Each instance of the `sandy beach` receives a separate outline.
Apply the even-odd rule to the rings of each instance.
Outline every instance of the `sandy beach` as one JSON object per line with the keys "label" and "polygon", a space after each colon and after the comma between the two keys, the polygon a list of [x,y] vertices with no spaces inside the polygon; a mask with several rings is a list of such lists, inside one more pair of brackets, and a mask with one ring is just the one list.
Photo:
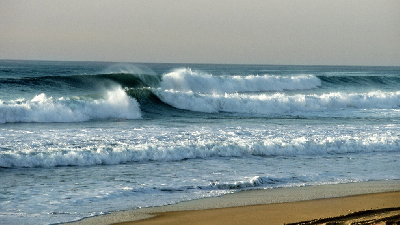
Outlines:
{"label": "sandy beach", "polygon": [[335,223],[349,224],[353,222],[369,222],[369,224],[398,224],[400,220],[400,181],[381,181],[379,182],[368,182],[344,184],[314,186],[245,191],[213,198],[208,198],[179,203],[174,205],[117,212],[102,216],[88,218],[71,224],[192,224],[318,224]]}
{"label": "sandy beach", "polygon": [[181,211],[160,213],[155,217],[150,219],[133,222],[119,223],[120,225],[125,224],[188,224],[291,224],[320,224],[345,222],[349,224],[352,222],[372,222],[372,224],[389,221],[400,223],[400,192],[388,192],[390,193],[370,194],[347,197],[286,203],[259,205],[218,209],[191,211]]}

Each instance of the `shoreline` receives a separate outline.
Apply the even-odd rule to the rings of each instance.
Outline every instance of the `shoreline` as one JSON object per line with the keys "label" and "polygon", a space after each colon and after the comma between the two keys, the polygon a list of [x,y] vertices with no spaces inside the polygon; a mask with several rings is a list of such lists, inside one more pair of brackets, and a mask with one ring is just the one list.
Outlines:
{"label": "shoreline", "polygon": [[[182,202],[172,205],[113,212],[103,215],[83,219],[79,221],[67,223],[72,225],[93,224],[99,225],[104,224],[168,224],[168,220],[172,225],[180,222],[183,224],[207,221],[207,225],[215,220],[215,224],[224,222],[240,224],[240,220],[253,218],[261,223],[266,223],[265,219],[269,219],[268,224],[274,224],[293,223],[308,220],[345,215],[357,211],[395,207],[400,207],[400,180],[391,180],[389,181],[374,181],[354,183],[338,184],[332,184],[313,186],[279,188],[275,189],[265,189],[242,191],[217,197],[206,198]],[[273,220],[271,217],[265,218],[266,212],[275,212],[278,217]],[[293,218],[289,221],[288,215],[293,214],[294,210],[300,213],[298,218]],[[283,222],[279,219],[288,219]],[[315,209],[308,212],[307,209]],[[300,208],[306,210],[301,212]],[[318,209],[323,209],[318,213]],[[338,207],[342,205],[347,207]],[[293,208],[291,212],[289,208]],[[328,214],[324,213],[327,210]],[[221,217],[218,221],[217,218]]]}
{"label": "shoreline", "polygon": [[355,222],[358,224],[386,224],[386,222],[393,222],[391,224],[400,224],[400,191],[369,194],[365,194],[353,196],[312,200],[296,202],[266,204],[203,210],[191,211],[178,211],[158,213],[156,217],[144,220],[129,222],[117,223],[117,225],[168,225],[191,224],[273,224],[301,225],[306,224],[352,224]]}

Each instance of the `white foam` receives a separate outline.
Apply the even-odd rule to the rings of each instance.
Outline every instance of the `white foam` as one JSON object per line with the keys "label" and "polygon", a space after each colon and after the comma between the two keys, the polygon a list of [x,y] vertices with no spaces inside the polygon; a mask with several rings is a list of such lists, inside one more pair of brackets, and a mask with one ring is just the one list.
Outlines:
{"label": "white foam", "polygon": [[324,94],[302,94],[290,95],[285,93],[263,94],[241,94],[237,93],[227,94],[220,94],[216,93],[210,94],[201,94],[190,91],[186,92],[171,90],[166,90],[158,89],[157,94],[163,101],[177,108],[195,111],[206,112],[225,112],[244,113],[266,115],[275,115],[296,114],[303,115],[308,113],[323,112],[333,112],[345,109],[351,110],[354,109],[399,109],[400,103],[400,92],[384,92],[380,91],[361,93],[349,93],[339,92]]}
{"label": "white foam", "polygon": [[316,92],[312,93],[294,94],[286,91],[305,90],[315,89],[321,86],[321,82],[316,76],[310,75],[277,76],[273,75],[223,76],[215,76],[211,74],[204,73],[187,68],[185,69],[178,69],[163,76],[160,87],[154,91],[162,101],[176,108],[204,112],[224,112],[243,113],[265,115],[289,115],[287,114],[306,115],[310,112],[332,112],[347,109],[398,109],[400,106],[400,92],[391,92],[375,91],[360,93],[338,92],[324,93]]}
{"label": "white foam", "polygon": [[52,97],[48,97],[43,93],[34,97],[33,99],[29,100],[20,99],[6,102],[0,101],[0,123],[17,122],[77,122],[98,119],[118,118],[125,119],[137,119],[141,117],[139,105],[136,100],[129,97],[122,88],[119,86],[105,92],[104,97],[100,99],[85,99],[87,100],[68,98],[60,98],[56,99]]}
{"label": "white foam", "polygon": [[300,90],[316,88],[321,85],[321,81],[316,76],[310,75],[283,76],[267,75],[228,76],[215,76],[197,71],[193,71],[189,68],[184,69],[178,69],[163,76],[161,85],[160,86],[163,90],[167,90],[183,92],[204,93],[210,94],[213,93],[225,93],[248,92],[273,91],[292,90]]}
{"label": "white foam", "polygon": [[[274,130],[274,136],[268,135],[263,128],[255,130],[242,131],[242,134],[233,132],[226,132],[220,129],[206,130],[195,128],[183,138],[180,130],[166,129],[164,131],[162,127],[148,128],[144,130],[126,130],[123,134],[109,131],[97,131],[93,133],[80,131],[63,131],[60,136],[54,137],[52,131],[42,131],[36,134],[30,134],[29,138],[20,143],[12,140],[21,140],[26,134],[16,131],[1,131],[4,138],[1,146],[2,152],[0,156],[0,167],[43,167],[66,166],[82,166],[106,164],[119,164],[129,162],[164,161],[175,161],[198,158],[265,156],[282,156],[317,155],[380,152],[396,152],[400,143],[400,137],[392,134],[398,132],[398,128],[390,126],[386,127],[382,126],[378,128],[372,127],[368,130],[359,130],[349,127],[340,131],[331,127],[318,129],[313,131],[303,130],[292,131],[281,128]],[[85,134],[76,136],[76,132]],[[206,133],[207,138],[203,138]],[[119,140],[124,140],[122,144]]]}

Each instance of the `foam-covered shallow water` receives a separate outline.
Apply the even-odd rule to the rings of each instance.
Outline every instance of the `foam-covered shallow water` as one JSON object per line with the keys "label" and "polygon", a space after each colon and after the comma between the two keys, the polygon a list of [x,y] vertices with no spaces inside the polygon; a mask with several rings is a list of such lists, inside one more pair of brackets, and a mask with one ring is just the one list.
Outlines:
{"label": "foam-covered shallow water", "polygon": [[170,204],[188,200],[221,195],[247,189],[288,187],[400,179],[399,159],[400,155],[400,67],[263,66],[259,65],[202,65],[150,64],[145,65],[85,62],[0,61],[0,203],[0,222],[6,224],[49,224],[73,221],[114,211]]}

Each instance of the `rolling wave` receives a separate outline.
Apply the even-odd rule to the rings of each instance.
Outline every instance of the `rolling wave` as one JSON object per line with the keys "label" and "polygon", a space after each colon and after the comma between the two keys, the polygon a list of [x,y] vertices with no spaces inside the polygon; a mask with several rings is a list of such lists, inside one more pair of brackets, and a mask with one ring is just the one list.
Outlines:
{"label": "rolling wave", "polygon": [[[290,116],[303,116],[334,113],[339,112],[345,116],[350,116],[349,111],[371,109],[385,109],[398,110],[400,106],[400,92],[385,87],[397,87],[400,83],[400,78],[396,76],[376,76],[358,74],[349,76],[328,76],[304,74],[284,75],[215,75],[186,68],[181,68],[159,75],[149,70],[118,66],[98,74],[66,75],[12,78],[8,77],[0,78],[0,87],[27,87],[42,92],[30,100],[20,99],[0,100],[0,123],[17,122],[73,122],[112,118],[136,119],[141,117],[143,108],[148,111],[181,109],[191,111],[211,113],[228,112],[269,117]],[[61,97],[51,97],[55,93],[61,93],[63,89],[66,94],[77,93],[78,97],[67,96]],[[370,87],[369,92],[362,89],[352,89],[352,87]],[[110,96],[118,96],[116,100]],[[158,107],[167,105],[172,107]],[[351,87],[342,90],[346,86]]]}
{"label": "rolling wave", "polygon": [[345,75],[341,76],[317,76],[322,81],[322,85],[326,85],[332,87],[344,87],[349,86],[360,87],[380,88],[391,87],[398,87],[400,84],[400,77],[391,75],[392,76],[376,75]]}
{"label": "rolling wave", "polygon": [[112,82],[120,85],[124,87],[150,87],[157,86],[160,81],[159,77],[155,75],[141,74],[115,73],[111,73],[107,74],[102,74],[88,75],[84,74],[80,75],[60,76],[47,76],[35,77],[13,78],[0,78],[0,84],[7,85],[21,85],[34,87],[39,88],[42,86],[48,87],[55,86],[61,88],[64,86],[69,87],[86,87],[90,86],[103,84],[107,84],[107,82]]}
{"label": "rolling wave", "polygon": [[346,91],[335,91],[327,92],[318,90],[324,85],[343,87],[342,83],[355,86],[368,86],[377,87],[395,82],[400,82],[399,78],[395,76],[382,77],[374,76],[328,76],[301,75],[283,76],[267,75],[257,76],[253,75],[243,76],[217,76],[188,69],[178,69],[163,76],[159,88],[154,90],[155,94],[164,102],[176,108],[194,111],[212,113],[224,112],[262,115],[266,116],[295,115],[307,116],[308,113],[316,113],[336,112],[344,110],[365,109],[398,109],[400,105],[400,92],[382,91],[378,90],[372,91],[357,92],[351,89]]}
{"label": "rolling wave", "polygon": [[400,92],[383,92],[379,91],[375,92],[359,93],[347,93],[339,92],[324,94],[302,94],[290,95],[283,93],[265,94],[253,95],[234,93],[236,94],[225,94],[221,95],[217,94],[197,94],[190,92],[181,92],[166,90],[160,90],[157,95],[165,102],[177,108],[187,110],[211,113],[224,112],[265,115],[269,116],[295,114],[304,115],[309,112],[331,112],[344,110],[363,109],[400,109]]}
{"label": "rolling wave", "polygon": [[164,75],[161,82],[160,87],[165,90],[171,90],[183,92],[204,93],[230,93],[275,91],[294,90],[303,90],[316,88],[321,85],[321,81],[316,77],[312,75],[281,76],[269,75],[258,75],[236,76],[213,76],[213,75],[196,71],[187,68],[185,69],[179,69]]}

